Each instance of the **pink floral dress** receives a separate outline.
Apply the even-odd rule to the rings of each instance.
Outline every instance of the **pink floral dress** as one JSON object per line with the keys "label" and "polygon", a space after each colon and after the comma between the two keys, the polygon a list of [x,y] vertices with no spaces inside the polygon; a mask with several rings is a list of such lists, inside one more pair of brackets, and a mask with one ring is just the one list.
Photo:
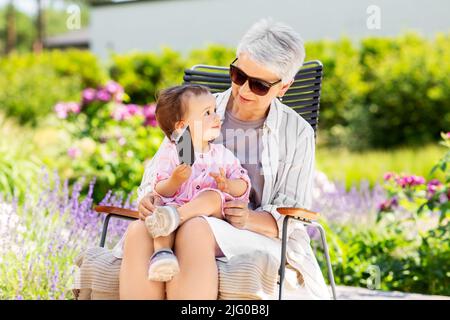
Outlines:
{"label": "pink floral dress", "polygon": [[[189,179],[181,185],[173,197],[164,197],[160,195],[166,205],[182,205],[192,200],[200,193],[209,190],[218,192],[222,200],[222,215],[224,201],[237,200],[249,201],[249,195],[251,188],[251,182],[246,170],[241,165],[239,159],[235,157],[233,153],[221,144],[217,144],[209,143],[210,149],[207,153],[195,152],[195,161],[192,167],[192,173]],[[160,156],[157,163],[156,174],[152,188],[156,194],[155,186],[158,182],[169,178],[174,170],[180,163],[177,153],[176,146],[173,142],[161,145]],[[219,173],[219,168],[223,168],[228,179],[236,179],[241,178],[247,182],[247,188],[243,195],[239,197],[235,197],[218,189],[215,179],[208,174],[211,173]]]}

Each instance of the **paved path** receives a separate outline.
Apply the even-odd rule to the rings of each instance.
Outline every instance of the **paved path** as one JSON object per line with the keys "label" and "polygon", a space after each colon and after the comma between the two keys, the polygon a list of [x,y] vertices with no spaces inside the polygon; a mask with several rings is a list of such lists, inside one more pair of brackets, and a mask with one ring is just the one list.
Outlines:
{"label": "paved path", "polygon": [[[345,286],[336,286],[337,298],[340,300],[436,300],[434,299],[443,300],[450,300],[450,296],[427,295],[412,293],[407,293],[395,291],[389,291],[371,290],[366,288]],[[284,299],[289,300],[295,300],[304,298],[300,290],[294,294],[286,294]],[[331,293],[331,287],[330,290]]]}

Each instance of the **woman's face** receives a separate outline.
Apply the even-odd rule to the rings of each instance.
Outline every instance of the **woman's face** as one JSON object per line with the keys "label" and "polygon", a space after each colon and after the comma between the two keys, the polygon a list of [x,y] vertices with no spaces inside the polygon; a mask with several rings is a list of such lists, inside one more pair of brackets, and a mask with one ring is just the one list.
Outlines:
{"label": "woman's face", "polygon": [[[254,110],[263,110],[267,109],[274,98],[283,96],[292,83],[285,84],[279,83],[271,87],[267,94],[263,96],[256,95],[250,90],[248,82],[247,80],[242,86],[240,86],[232,82],[232,95],[234,100],[234,104],[243,109]],[[233,63],[249,76],[263,80],[270,83],[276,82],[281,79],[270,70],[251,59],[249,55],[245,53],[241,53],[238,57],[237,61]]]}

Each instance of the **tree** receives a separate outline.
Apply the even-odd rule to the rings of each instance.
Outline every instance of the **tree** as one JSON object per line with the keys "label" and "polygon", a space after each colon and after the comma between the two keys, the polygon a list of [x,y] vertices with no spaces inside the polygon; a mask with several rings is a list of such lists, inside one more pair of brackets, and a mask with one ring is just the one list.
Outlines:
{"label": "tree", "polygon": [[16,42],[16,34],[15,15],[14,0],[10,0],[10,1],[7,7],[6,14],[6,33],[7,35],[6,40],[5,53],[8,54],[13,50],[14,50]]}

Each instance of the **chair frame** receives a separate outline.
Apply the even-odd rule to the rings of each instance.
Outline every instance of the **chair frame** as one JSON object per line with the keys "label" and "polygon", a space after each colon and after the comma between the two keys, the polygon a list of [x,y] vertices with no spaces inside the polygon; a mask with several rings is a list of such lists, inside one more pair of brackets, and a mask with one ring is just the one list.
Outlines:
{"label": "chair frame", "polygon": [[[285,276],[287,237],[287,228],[289,219],[295,219],[299,221],[304,225],[313,227],[319,230],[327,265],[328,276],[332,292],[333,299],[337,300],[335,284],[330,256],[326,239],[325,231],[322,225],[316,221],[320,214],[301,208],[278,208],[277,211],[284,216],[282,235],[281,261],[279,269],[279,300],[282,300],[283,294],[283,284]],[[297,74],[295,79],[307,79],[311,77],[303,73],[314,69],[309,66],[316,65],[319,72],[314,81],[306,80],[307,84],[312,84],[313,93],[302,94],[304,98],[312,99],[312,106],[308,106],[311,101],[299,101],[300,111],[304,111],[312,114],[308,118],[301,114],[311,125],[316,133],[319,110],[320,93],[323,65],[319,60],[305,62],[302,68]],[[216,73],[198,72],[197,69],[203,69],[217,71],[229,71],[228,67],[215,66],[199,64],[194,66],[190,69],[185,70],[185,74],[183,78],[185,84],[197,81],[213,89],[217,92],[224,88],[228,85],[229,88],[231,81],[225,74]],[[116,217],[122,219],[134,220],[139,219],[139,215],[138,211],[115,207],[98,205],[94,208],[96,212],[106,214],[100,242],[100,246],[104,248],[109,222],[112,217]],[[214,80],[216,86],[206,83],[202,83],[201,78],[195,78],[196,75],[205,76],[217,76]],[[302,88],[291,90],[301,92]],[[290,93],[291,87],[286,93]],[[301,106],[307,106],[302,108]]]}

